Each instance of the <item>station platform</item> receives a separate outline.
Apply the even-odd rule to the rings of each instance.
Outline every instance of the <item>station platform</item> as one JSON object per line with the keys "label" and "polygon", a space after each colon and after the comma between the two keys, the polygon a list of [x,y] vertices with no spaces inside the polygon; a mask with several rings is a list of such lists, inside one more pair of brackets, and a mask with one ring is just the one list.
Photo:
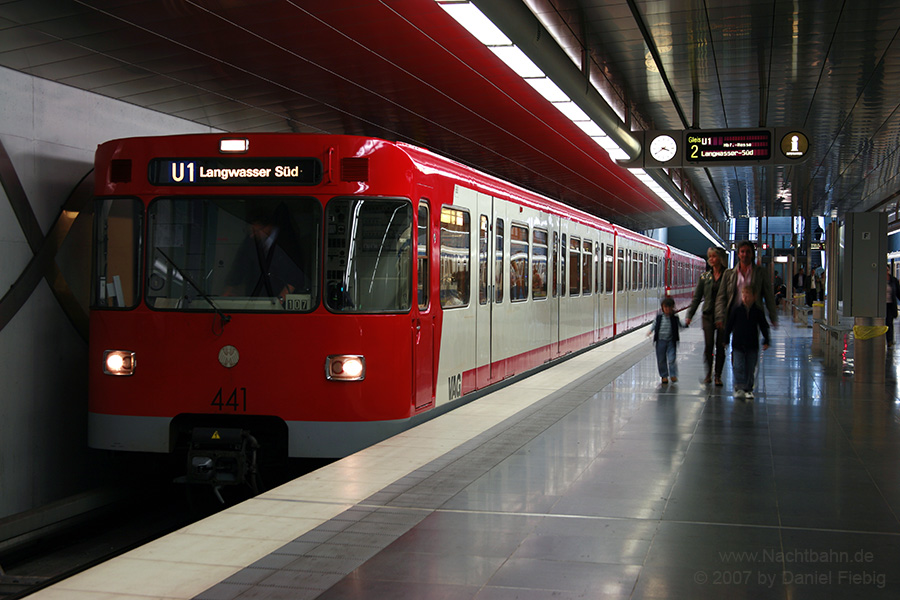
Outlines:
{"label": "station platform", "polygon": [[895,367],[888,371],[887,384],[860,384],[842,368],[828,369],[811,353],[812,329],[783,317],[770,349],[762,353],[753,402],[734,399],[728,363],[722,387],[704,385],[700,320],[681,334],[678,383],[661,385],[646,327],[477,400],[461,408],[34,594],[35,600],[172,599],[475,599],[479,600],[605,598],[897,598],[900,591],[900,416]]}

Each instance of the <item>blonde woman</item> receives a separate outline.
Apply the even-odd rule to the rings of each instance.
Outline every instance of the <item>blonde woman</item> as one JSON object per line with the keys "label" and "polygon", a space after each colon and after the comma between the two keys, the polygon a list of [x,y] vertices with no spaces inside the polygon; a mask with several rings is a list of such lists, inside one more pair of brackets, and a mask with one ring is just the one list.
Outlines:
{"label": "blonde woman", "polygon": [[693,295],[692,301],[687,313],[686,324],[689,325],[701,302],[703,302],[702,319],[702,326],[705,341],[704,356],[706,367],[706,373],[703,383],[708,384],[712,382],[714,375],[715,386],[722,386],[721,377],[725,360],[725,351],[726,337],[724,331],[716,327],[715,320],[715,305],[720,283],[726,268],[726,254],[722,248],[710,247],[707,252],[707,259],[710,269],[702,274]]}

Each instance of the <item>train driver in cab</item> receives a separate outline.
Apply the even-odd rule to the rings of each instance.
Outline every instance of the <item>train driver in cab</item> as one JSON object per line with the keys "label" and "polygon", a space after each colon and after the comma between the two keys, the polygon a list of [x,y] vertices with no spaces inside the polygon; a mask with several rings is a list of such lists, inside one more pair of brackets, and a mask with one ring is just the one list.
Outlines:
{"label": "train driver in cab", "polygon": [[310,291],[308,279],[298,263],[300,255],[300,245],[293,234],[286,208],[281,204],[272,214],[261,210],[255,210],[248,217],[249,233],[238,251],[226,282],[224,296],[275,297],[283,304],[288,294]]}

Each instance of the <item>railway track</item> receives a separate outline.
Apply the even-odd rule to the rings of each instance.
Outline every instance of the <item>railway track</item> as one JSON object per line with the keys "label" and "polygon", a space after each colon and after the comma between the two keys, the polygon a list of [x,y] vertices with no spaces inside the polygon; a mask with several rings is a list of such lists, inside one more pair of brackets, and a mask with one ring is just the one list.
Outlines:
{"label": "railway track", "polygon": [[0,555],[0,600],[20,598],[184,526],[204,516],[188,509],[183,490],[177,490],[173,485],[148,493],[145,489],[133,494],[124,494],[121,499],[73,518],[44,532],[36,532],[10,547]]}
{"label": "railway track", "polygon": [[[62,510],[59,502],[15,518],[22,522],[21,533],[11,540],[0,541],[0,600],[14,600],[26,596],[217,512],[250,497],[249,491],[234,489],[224,490],[225,504],[220,503],[210,488],[179,485],[166,480],[120,488],[100,490],[79,496],[77,502],[83,513],[71,508],[60,522],[47,526]],[[267,487],[274,487],[321,466],[328,461],[294,461],[288,469]],[[0,521],[0,531],[16,529],[7,519]],[[61,504],[74,504],[76,500],[70,499]]]}

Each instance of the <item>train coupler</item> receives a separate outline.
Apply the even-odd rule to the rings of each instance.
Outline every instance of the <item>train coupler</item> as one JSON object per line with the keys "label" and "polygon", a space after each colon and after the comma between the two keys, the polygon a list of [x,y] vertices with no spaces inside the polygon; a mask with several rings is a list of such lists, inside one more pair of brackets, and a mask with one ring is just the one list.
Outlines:
{"label": "train coupler", "polygon": [[191,429],[191,441],[187,456],[187,471],[185,475],[176,479],[176,482],[211,485],[220,499],[219,489],[224,486],[246,484],[257,494],[257,474],[256,453],[259,448],[258,442],[248,431],[234,428],[198,428]]}

